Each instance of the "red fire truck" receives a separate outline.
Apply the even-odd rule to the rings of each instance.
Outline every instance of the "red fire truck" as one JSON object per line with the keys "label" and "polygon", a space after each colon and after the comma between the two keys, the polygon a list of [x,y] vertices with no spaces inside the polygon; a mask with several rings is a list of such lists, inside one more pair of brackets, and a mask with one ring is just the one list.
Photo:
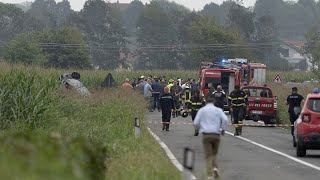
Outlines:
{"label": "red fire truck", "polygon": [[[230,92],[234,90],[234,86],[237,84],[240,84],[239,79],[239,71],[235,69],[229,68],[222,65],[216,64],[209,62],[201,62],[200,67],[199,78],[201,95],[203,96],[207,96],[209,91],[209,89],[208,84],[209,86],[210,82],[215,89],[218,85],[221,85],[227,96],[228,96]],[[227,99],[225,102],[225,108],[228,109]]]}
{"label": "red fire truck", "polygon": [[[205,62],[201,62],[199,69],[199,79],[201,91],[201,96],[207,96],[209,91],[208,84],[211,83],[215,89],[218,85],[222,85],[223,89],[228,97],[230,92],[234,90],[234,86],[237,85],[242,86],[246,84],[249,85],[264,85],[266,80],[266,65],[259,63],[248,63],[248,59],[235,58],[237,59],[233,59],[223,60],[219,63]],[[227,100],[225,103],[225,107],[228,107]]]}
{"label": "red fire truck", "polygon": [[237,65],[238,66],[239,74],[240,74],[239,77],[240,85],[256,85],[261,86],[266,84],[266,65],[261,63],[249,63],[247,59],[235,58],[237,59],[228,59],[228,63]]}

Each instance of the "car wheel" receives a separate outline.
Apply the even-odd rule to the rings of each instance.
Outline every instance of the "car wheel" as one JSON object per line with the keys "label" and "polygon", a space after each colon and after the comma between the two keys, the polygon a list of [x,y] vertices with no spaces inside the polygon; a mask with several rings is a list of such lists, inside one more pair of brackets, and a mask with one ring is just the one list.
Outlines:
{"label": "car wheel", "polygon": [[306,154],[306,149],[302,146],[298,144],[297,143],[296,152],[297,157],[304,157]]}

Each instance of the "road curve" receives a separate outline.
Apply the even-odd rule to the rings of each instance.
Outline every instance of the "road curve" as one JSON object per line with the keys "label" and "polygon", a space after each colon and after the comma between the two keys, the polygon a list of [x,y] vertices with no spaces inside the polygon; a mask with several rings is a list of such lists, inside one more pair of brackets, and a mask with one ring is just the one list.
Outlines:
{"label": "road curve", "polygon": [[[219,167],[221,172],[221,180],[301,180],[305,179],[312,180],[320,180],[320,171],[314,168],[310,167],[281,155],[270,151],[244,140],[226,134],[222,139],[218,160]],[[171,121],[178,124],[171,125],[169,132],[163,131],[161,123],[154,123],[161,121],[161,113],[157,112],[148,114],[148,125],[153,132],[166,144],[177,159],[182,165],[183,161],[183,150],[186,146],[192,148],[195,152],[196,157],[194,175],[199,179],[205,179],[205,165],[204,156],[201,139],[201,135],[197,137],[193,136],[193,127],[191,124],[191,118],[173,118]],[[289,156],[310,164],[320,169],[320,151],[308,151],[306,157],[302,158],[296,158],[295,153],[295,148],[292,147],[291,137],[288,130],[280,128],[262,127],[244,127],[243,132],[243,137],[257,143]],[[232,133],[234,129],[230,126],[228,131]],[[246,123],[254,123],[251,121],[246,121]]]}

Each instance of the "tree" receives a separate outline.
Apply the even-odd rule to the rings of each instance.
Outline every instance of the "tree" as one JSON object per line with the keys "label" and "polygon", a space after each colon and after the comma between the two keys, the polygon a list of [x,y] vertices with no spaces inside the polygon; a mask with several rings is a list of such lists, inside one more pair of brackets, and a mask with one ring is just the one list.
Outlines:
{"label": "tree", "polygon": [[124,38],[126,36],[121,19],[120,13],[113,9],[106,3],[102,0],[87,0],[83,8],[80,13],[80,20],[83,24],[83,30],[90,45],[90,50],[94,65],[97,65],[101,68],[109,69],[113,69],[118,67],[124,64],[124,59],[120,59],[120,54],[121,50],[125,48],[126,42]]}
{"label": "tree", "polygon": [[56,4],[55,13],[57,18],[56,21],[58,27],[62,27],[67,25],[68,18],[71,14],[72,12],[70,4],[68,0],[64,0]]}
{"label": "tree", "polygon": [[56,28],[57,26],[57,19],[56,8],[56,4],[55,0],[35,0],[33,4],[32,2],[31,8],[27,11],[27,14],[33,17],[42,24],[43,27],[48,28]]}
{"label": "tree", "polygon": [[260,17],[256,23],[256,29],[257,33],[255,42],[261,44],[256,47],[255,54],[256,58],[263,62],[271,69],[283,70],[287,70],[288,68],[288,62],[280,57],[279,45],[274,42],[278,42],[277,33],[277,31],[274,18],[271,16],[265,15],[267,16],[264,16]]}
{"label": "tree", "polygon": [[177,67],[177,52],[175,48],[170,46],[178,43],[178,37],[176,31],[175,26],[171,20],[170,16],[164,12],[160,5],[157,1],[152,1],[148,4],[139,18],[137,23],[138,31],[138,43],[145,48],[143,48],[138,51],[139,57],[138,61],[135,66],[136,68],[143,69],[151,69],[158,68],[162,69],[167,68],[172,69]]}
{"label": "tree", "polygon": [[312,61],[313,69],[317,66],[319,71],[320,61],[320,31],[319,25],[312,27],[311,29],[306,35],[307,42],[305,46],[305,52],[306,54],[310,54],[312,56],[309,56]]}
{"label": "tree", "polygon": [[23,26],[22,26],[24,18],[24,13],[21,9],[9,4],[0,3],[0,41],[7,41],[9,40],[17,34],[23,31]]}
{"label": "tree", "polygon": [[130,4],[129,6],[124,13],[124,20],[127,31],[128,32],[136,32],[136,27],[137,21],[142,12],[143,12],[144,6],[142,2],[138,0],[133,0]]}
{"label": "tree", "polygon": [[45,30],[37,34],[38,42],[45,45],[41,48],[48,58],[48,60],[44,65],[48,67],[63,68],[78,68],[82,69],[86,68],[90,68],[91,66],[89,59],[89,54],[84,37],[81,32],[77,29],[72,27],[66,27],[55,31],[53,30]]}
{"label": "tree", "polygon": [[226,15],[224,11],[223,13],[223,10],[219,5],[214,3],[209,3],[211,4],[206,4],[200,13],[205,16],[210,16],[215,17],[215,18],[219,24],[224,25],[226,24]]}
{"label": "tree", "polygon": [[6,60],[11,63],[34,64],[38,64],[41,65],[47,61],[46,56],[42,53],[41,49],[38,45],[34,38],[34,36],[30,33],[23,33],[18,35],[13,39],[11,40],[6,48],[5,56],[5,60]]}
{"label": "tree", "polygon": [[[250,54],[244,49],[241,49],[241,47],[229,46],[243,43],[243,40],[237,32],[229,30],[223,27],[218,25],[216,21],[213,17],[203,17],[200,21],[192,24],[189,28],[189,32],[191,36],[192,42],[195,46],[195,48],[193,51],[194,65],[199,63],[199,61],[214,61],[221,57],[230,58],[241,57],[248,58]],[[203,47],[202,46],[198,46],[202,44],[208,45]],[[208,47],[206,46],[211,45]]]}
{"label": "tree", "polygon": [[244,7],[236,3],[235,3],[230,7],[228,15],[228,23],[229,27],[233,29],[237,29],[244,38],[250,41],[255,30],[254,23],[254,18],[255,14],[254,13],[251,9],[247,8]]}

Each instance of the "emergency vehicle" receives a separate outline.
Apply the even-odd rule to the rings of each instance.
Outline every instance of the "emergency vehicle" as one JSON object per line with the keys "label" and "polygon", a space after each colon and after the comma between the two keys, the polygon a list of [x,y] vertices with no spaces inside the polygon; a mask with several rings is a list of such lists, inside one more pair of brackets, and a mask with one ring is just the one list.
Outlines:
{"label": "emergency vehicle", "polygon": [[241,89],[247,94],[248,98],[248,104],[246,110],[246,119],[249,120],[257,121],[262,120],[266,124],[274,124],[276,123],[277,113],[277,97],[273,96],[272,92],[270,88],[265,86],[242,86]]}
{"label": "emergency vehicle", "polygon": [[[228,96],[230,92],[234,90],[235,85],[241,83],[236,81],[238,79],[239,73],[236,69],[228,68],[222,65],[216,64],[209,62],[202,62],[200,65],[200,69],[199,78],[201,95],[204,97],[208,95],[210,89],[208,86],[210,82],[215,89],[218,85],[221,85],[223,89],[226,94],[226,96]],[[225,104],[225,108],[229,107],[228,106],[228,102],[226,98]]]}
{"label": "emergency vehicle", "polygon": [[293,144],[296,149],[296,154],[298,157],[302,157],[306,155],[306,151],[310,149],[311,150],[320,150],[320,94],[318,93],[312,93],[307,95],[307,97],[301,112],[300,111],[298,119],[294,123],[295,130],[294,134],[295,136]]}
{"label": "emergency vehicle", "polygon": [[239,73],[239,77],[240,85],[254,85],[261,86],[265,84],[266,84],[266,65],[261,63],[256,63],[248,62],[248,60],[247,59],[237,58],[235,59],[228,59],[227,62],[231,64],[234,64],[238,66]]}
{"label": "emergency vehicle", "polygon": [[[261,63],[248,63],[248,59],[238,58],[233,59],[225,59],[220,62],[216,63],[208,62],[201,62],[199,69],[199,78],[201,95],[206,97],[209,91],[208,84],[211,83],[215,89],[218,85],[222,85],[223,89],[228,97],[230,92],[234,90],[234,86],[237,85],[241,86],[246,85],[252,85],[259,86],[257,85],[263,86],[266,82],[266,65]],[[227,99],[224,106],[227,107]]]}

